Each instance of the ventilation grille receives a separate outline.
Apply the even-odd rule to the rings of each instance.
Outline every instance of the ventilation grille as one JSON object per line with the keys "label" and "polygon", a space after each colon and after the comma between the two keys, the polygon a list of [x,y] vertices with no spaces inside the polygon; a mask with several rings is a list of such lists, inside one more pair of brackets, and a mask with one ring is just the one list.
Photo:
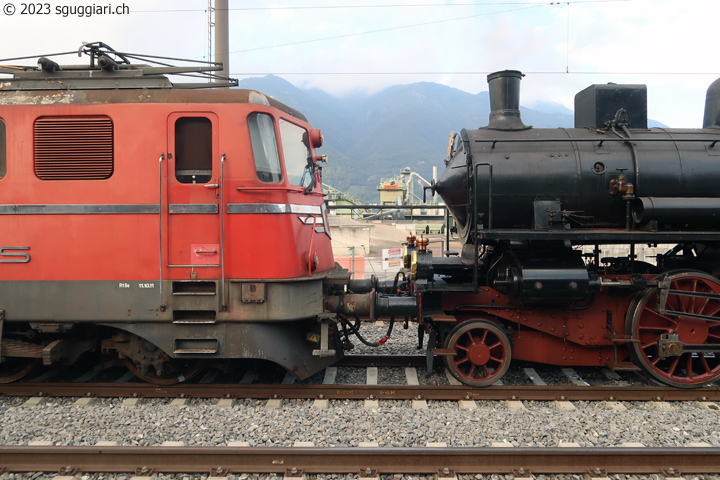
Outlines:
{"label": "ventilation grille", "polygon": [[99,180],[109,178],[113,172],[113,125],[110,117],[45,117],[36,120],[34,130],[34,145],[35,153],[34,166],[36,176],[43,180]]}

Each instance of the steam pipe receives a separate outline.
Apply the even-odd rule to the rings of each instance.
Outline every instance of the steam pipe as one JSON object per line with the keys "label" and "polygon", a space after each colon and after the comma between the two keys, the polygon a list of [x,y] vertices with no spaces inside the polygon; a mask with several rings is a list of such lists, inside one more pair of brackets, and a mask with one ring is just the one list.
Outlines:
{"label": "steam pipe", "polygon": [[633,220],[637,223],[644,223],[655,220],[661,222],[697,225],[698,224],[711,224],[720,223],[720,198],[678,197],[639,197],[633,203],[632,214]]}

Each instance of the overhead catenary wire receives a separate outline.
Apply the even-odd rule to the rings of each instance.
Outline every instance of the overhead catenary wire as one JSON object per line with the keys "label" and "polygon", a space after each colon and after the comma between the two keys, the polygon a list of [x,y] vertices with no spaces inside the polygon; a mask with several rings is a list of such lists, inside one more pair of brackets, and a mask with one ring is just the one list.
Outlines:
{"label": "overhead catenary wire", "polygon": [[[332,72],[324,71],[302,72],[267,71],[241,72],[234,72],[229,75],[240,76],[291,75],[371,75],[487,75],[495,72],[488,70],[486,71],[396,71],[374,72],[352,71],[354,72]],[[582,71],[554,70],[541,71],[523,70],[523,74],[542,75],[597,75],[620,76],[674,75],[683,76],[719,76],[720,72],[650,72],[636,71],[632,72],[628,71]]]}
{"label": "overhead catenary wire", "polygon": [[[466,7],[487,6],[510,5],[534,5],[541,6],[557,4],[561,2],[533,1],[523,1],[489,2],[484,2],[439,3],[387,4],[363,4],[341,5],[316,5],[294,6],[265,6],[228,8],[229,11],[271,11],[294,10],[325,10],[358,9],[397,8],[433,8]],[[153,9],[151,10],[133,10],[133,13],[162,13],[185,12],[206,12],[206,9]],[[630,2],[641,0],[576,0],[568,3],[579,4],[588,4]]]}
{"label": "overhead catenary wire", "polygon": [[381,33],[398,30],[438,24],[458,21],[487,16],[509,13],[541,7],[548,4],[533,4],[532,6],[528,6],[513,9],[488,12],[460,17],[423,22],[414,24],[390,27],[362,32],[357,32],[332,36],[286,43],[270,45],[239,50],[228,52],[231,54],[253,52],[261,50],[277,48],[338,39]]}

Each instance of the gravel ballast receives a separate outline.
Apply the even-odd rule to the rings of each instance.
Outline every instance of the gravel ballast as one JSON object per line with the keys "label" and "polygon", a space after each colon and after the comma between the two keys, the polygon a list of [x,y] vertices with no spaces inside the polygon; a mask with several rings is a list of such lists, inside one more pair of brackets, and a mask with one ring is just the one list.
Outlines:
{"label": "gravel ballast", "polygon": [[640,442],[649,447],[685,446],[692,442],[704,442],[720,448],[720,413],[693,403],[674,403],[671,411],[654,408],[650,403],[626,401],[627,411],[613,411],[601,402],[574,402],[576,410],[567,411],[556,408],[554,402],[523,402],[527,410],[510,410],[504,402],[479,402],[483,405],[476,410],[463,410],[453,401],[430,402],[427,410],[412,410],[410,401],[381,400],[379,409],[364,410],[362,401],[331,400],[328,409],[317,409],[311,400],[287,400],[281,408],[268,409],[265,400],[240,400],[231,408],[218,407],[217,400],[196,400],[183,407],[171,406],[168,399],[148,400],[135,407],[122,406],[120,399],[109,399],[90,406],[78,407],[51,399],[43,405],[31,407],[6,405],[0,408],[0,442],[5,445],[25,445],[32,441],[48,441],[60,445],[93,445],[100,441],[114,441],[121,445],[159,445],[166,441],[179,441],[192,446],[221,446],[233,441],[249,442],[250,446],[292,446],[296,441],[313,442],[317,446],[358,446],[359,442],[378,442],[381,447],[423,447],[429,442],[444,442],[453,447],[473,446],[488,447],[494,442],[508,442],[516,447],[557,446],[559,442],[576,442],[582,447],[619,446],[626,442]]}
{"label": "gravel ballast", "polygon": [[[319,447],[356,447],[362,442],[377,442],[380,447],[422,447],[431,442],[444,442],[451,447],[491,447],[494,442],[506,442],[515,447],[556,447],[561,442],[574,442],[583,447],[619,447],[628,442],[639,442],[648,447],[683,447],[699,441],[720,448],[720,412],[694,402],[672,402],[668,411],[650,402],[623,402],[627,410],[616,411],[604,402],[572,402],[576,410],[562,410],[553,402],[522,401],[524,409],[512,409],[503,401],[478,401],[476,410],[461,409],[456,401],[427,401],[428,409],[413,410],[411,401],[379,400],[379,408],[365,410],[363,401],[330,400],[327,409],[316,408],[313,400],[285,400],[280,408],[267,408],[267,400],[243,399],[228,408],[217,406],[217,399],[194,399],[184,406],[172,406],[169,399],[146,399],[134,407],[124,406],[122,399],[99,399],[89,406],[74,406],[74,399],[49,399],[39,406],[24,406],[26,398],[0,397],[0,445],[25,445],[43,440],[58,445],[94,445],[101,441],[113,441],[122,446],[158,446],[167,441],[180,442],[188,446],[226,446],[233,442],[245,442],[254,447],[289,447],[298,442],[312,442]],[[416,354],[416,327],[404,331],[398,323],[388,344],[376,350],[357,343],[353,353]],[[405,383],[404,368],[381,368],[377,371],[379,384]],[[337,382],[365,383],[366,371],[360,368],[338,368]],[[520,365],[512,368],[503,380],[506,385],[529,383]],[[426,384],[447,384],[445,373],[437,371],[427,378],[423,369],[418,369],[420,382]],[[387,330],[387,324],[368,324],[364,330],[371,339],[381,338]],[[43,475],[2,473],[0,480],[19,480],[47,478]],[[133,475],[94,475],[81,477],[86,480],[129,480]],[[430,480],[433,476],[387,475],[382,480]],[[271,480],[282,478],[274,475],[238,475],[234,480]],[[459,480],[506,479],[500,475],[459,475]],[[201,479],[208,475],[157,475],[158,479]],[[356,475],[319,475],[312,478],[354,480]],[[559,369],[538,367],[539,376],[558,376]],[[535,475],[536,479],[582,479],[577,475],[551,476]],[[602,382],[604,376],[593,370],[582,376]],[[653,478],[653,476],[613,476],[614,480]],[[320,374],[313,377],[313,383],[323,382]],[[560,376],[552,381],[568,383]],[[714,480],[720,477],[703,476]]]}

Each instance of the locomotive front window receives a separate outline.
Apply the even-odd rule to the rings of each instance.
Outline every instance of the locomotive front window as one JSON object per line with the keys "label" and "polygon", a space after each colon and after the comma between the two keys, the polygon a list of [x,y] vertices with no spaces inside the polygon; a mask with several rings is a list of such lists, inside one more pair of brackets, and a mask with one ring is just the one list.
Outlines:
{"label": "locomotive front window", "polygon": [[308,140],[308,135],[306,130],[285,120],[279,120],[280,132],[285,164],[288,180],[291,184],[300,186],[307,187],[311,184],[314,173],[314,166]]}
{"label": "locomotive front window", "polygon": [[0,179],[4,178],[6,174],[6,129],[4,121],[0,118]]}
{"label": "locomotive front window", "polygon": [[249,114],[248,123],[257,175],[261,181],[277,183],[282,180],[282,174],[278,152],[276,135],[273,120],[270,115],[259,113]]}
{"label": "locomotive front window", "polygon": [[203,117],[184,117],[178,119],[175,124],[175,171],[176,179],[181,183],[208,183],[212,177],[212,123],[210,119]]}

